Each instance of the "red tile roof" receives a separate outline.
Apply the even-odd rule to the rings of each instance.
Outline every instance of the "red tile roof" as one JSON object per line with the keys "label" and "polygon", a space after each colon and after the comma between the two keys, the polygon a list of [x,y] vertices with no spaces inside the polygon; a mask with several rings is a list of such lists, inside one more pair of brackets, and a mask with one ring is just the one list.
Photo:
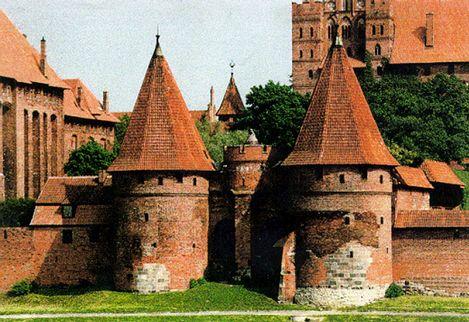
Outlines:
{"label": "red tile roof", "polygon": [[[120,121],[111,112],[103,110],[100,102],[86,85],[79,79],[66,79],[65,81],[71,90],[64,91],[64,112],[66,116],[82,118],[93,120],[116,123]],[[82,92],[80,105],[79,106],[77,100],[78,94],[78,88],[82,87]]]}
{"label": "red tile roof", "polygon": [[[395,28],[395,34],[390,62],[394,64],[419,63],[454,62],[469,62],[469,34],[466,29],[467,29],[469,18],[469,1],[465,0],[460,1],[456,0],[451,1],[439,0],[391,0],[391,12]],[[433,13],[434,45],[431,47],[425,47],[426,13]]]}
{"label": "red tile roof", "polygon": [[222,102],[216,114],[218,116],[227,116],[238,115],[243,112],[245,108],[239,92],[235,82],[233,74],[232,74]]}
{"label": "red tile roof", "polygon": [[463,187],[464,187],[464,183],[458,178],[449,165],[443,162],[431,160],[425,160],[420,167],[424,171],[430,182],[441,183],[453,185],[457,185]]}
{"label": "red tile roof", "polygon": [[50,66],[46,63],[46,77],[41,73],[40,66],[40,54],[30,45],[25,37],[8,18],[2,10],[0,10],[0,76],[14,79],[18,82],[27,84],[34,83],[46,84],[53,87],[64,88],[68,86],[61,80]]}
{"label": "red tile roof", "polygon": [[120,153],[109,169],[109,171],[156,171],[163,170],[206,171],[214,170],[211,160],[187,108],[181,93],[158,43],[145,76],[121,149]]}
{"label": "red tile roof", "polygon": [[334,45],[329,52],[323,69],[314,90],[310,104],[294,148],[283,164],[287,166],[308,165],[368,165],[395,166],[399,165],[389,152],[383,140],[354,72],[351,67],[344,48],[340,46]]}
{"label": "red tile roof", "polygon": [[62,218],[62,205],[38,205],[36,206],[32,220],[30,224],[32,226],[63,226],[86,225],[105,225],[110,223],[112,208],[111,204],[108,203],[104,205],[77,205],[75,212],[75,216],[72,218]]}
{"label": "red tile roof", "polygon": [[124,116],[132,117],[130,116],[132,116],[132,112],[112,112],[113,115],[118,119],[119,119]]}
{"label": "red tile roof", "polygon": [[49,177],[35,204],[45,205],[78,204],[101,204],[111,199],[112,195],[110,189],[113,180],[108,176],[103,186],[97,183],[98,177],[94,176],[80,176],[78,177]]}
{"label": "red tile roof", "polygon": [[205,110],[193,110],[189,111],[192,118],[194,122],[199,121],[201,121],[204,116],[205,116],[207,111]]}
{"label": "red tile roof", "polygon": [[[352,68],[355,69],[365,68],[366,66],[366,64],[362,61],[352,57],[348,57],[349,62]],[[327,58],[327,55],[322,61],[320,66],[319,69],[322,69],[324,66],[325,62]]]}
{"label": "red tile roof", "polygon": [[431,185],[422,169],[418,168],[411,167],[405,166],[400,166],[395,168],[398,179],[402,185],[415,188],[429,189],[433,189],[433,186]]}
{"label": "red tile roof", "polygon": [[398,212],[395,218],[394,223],[394,228],[469,228],[469,211],[455,210],[438,210],[434,209],[432,210],[420,210],[402,211]]}

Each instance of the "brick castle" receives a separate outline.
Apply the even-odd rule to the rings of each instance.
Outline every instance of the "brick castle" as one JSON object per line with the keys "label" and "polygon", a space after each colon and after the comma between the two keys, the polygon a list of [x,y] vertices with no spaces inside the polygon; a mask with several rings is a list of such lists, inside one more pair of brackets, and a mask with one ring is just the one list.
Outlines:
{"label": "brick castle", "polygon": [[327,54],[328,49],[335,38],[335,26],[339,27],[337,33],[341,36],[352,66],[358,74],[365,66],[365,52],[371,54],[371,63],[376,74],[380,75],[384,68],[400,73],[427,77],[440,72],[456,75],[465,81],[469,81],[469,36],[460,29],[467,25],[469,17],[469,3],[465,1],[409,0],[305,0],[300,3],[292,3],[292,70],[293,88],[302,93],[312,92]]}
{"label": "brick castle", "polygon": [[[390,282],[414,283],[445,294],[467,294],[469,287],[467,267],[469,250],[469,212],[460,210],[464,185],[445,163],[427,160],[418,168],[400,166],[387,149],[361,89],[341,38],[337,37],[328,50],[302,127],[293,151],[285,158],[269,146],[261,145],[252,132],[245,145],[226,147],[222,170],[215,169],[199,135],[158,40],[137,99],[120,153],[109,169],[95,177],[74,177],[52,176],[45,182],[38,197],[33,218],[29,227],[0,229],[0,289],[5,290],[18,280],[28,278],[42,285],[67,285],[112,283],[117,289],[146,293],[188,289],[190,280],[206,276],[221,279],[234,276],[250,278],[253,283],[269,287],[277,292],[279,301],[332,306],[364,304],[382,297]],[[227,95],[235,99],[223,106],[236,106],[236,95]]]}

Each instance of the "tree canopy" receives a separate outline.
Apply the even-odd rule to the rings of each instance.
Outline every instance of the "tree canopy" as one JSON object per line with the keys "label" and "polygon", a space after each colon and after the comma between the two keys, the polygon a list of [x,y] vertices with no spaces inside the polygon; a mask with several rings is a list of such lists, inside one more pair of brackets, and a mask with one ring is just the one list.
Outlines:
{"label": "tree canopy", "polygon": [[227,146],[240,145],[245,143],[248,137],[248,132],[243,130],[225,131],[221,123],[211,124],[204,117],[201,121],[197,121],[196,125],[199,132],[208,152],[212,159],[215,163],[219,164],[223,161],[223,157],[224,147]]}
{"label": "tree canopy", "polygon": [[115,157],[114,151],[108,151],[98,144],[93,138],[88,143],[75,150],[71,153],[68,161],[64,167],[65,172],[70,176],[74,176],[97,175],[99,171],[107,169],[111,164]]}
{"label": "tree canopy", "polygon": [[426,158],[436,159],[444,161],[459,160],[469,155],[469,89],[462,81],[453,76],[439,74],[427,81],[421,81],[417,77],[387,74],[379,80],[367,79],[364,85],[365,94],[384,139],[393,152],[400,151],[395,156],[404,164],[414,163]]}
{"label": "tree canopy", "polygon": [[304,96],[294,91],[291,86],[276,83],[270,81],[264,86],[261,85],[252,87],[246,97],[247,107],[244,113],[239,119],[235,126],[237,128],[246,130],[250,129],[254,130],[259,140],[264,144],[274,145],[283,148],[290,149],[293,147],[304,117],[309,103],[309,95]]}

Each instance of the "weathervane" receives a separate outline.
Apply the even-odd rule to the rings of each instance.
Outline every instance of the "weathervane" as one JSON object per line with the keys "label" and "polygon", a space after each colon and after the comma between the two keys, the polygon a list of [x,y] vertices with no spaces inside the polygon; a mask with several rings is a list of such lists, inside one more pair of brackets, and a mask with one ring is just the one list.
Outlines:
{"label": "weathervane", "polygon": [[159,43],[160,34],[159,29],[159,24],[157,24],[157,32],[156,36],[157,44]]}

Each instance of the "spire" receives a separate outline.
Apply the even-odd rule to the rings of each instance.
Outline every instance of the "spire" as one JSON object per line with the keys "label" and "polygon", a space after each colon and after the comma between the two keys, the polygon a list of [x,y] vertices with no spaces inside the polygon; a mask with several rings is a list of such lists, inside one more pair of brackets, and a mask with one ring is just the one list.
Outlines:
{"label": "spire", "polygon": [[349,62],[344,47],[335,45],[331,47],[325,62],[324,66],[313,93],[309,107],[293,150],[283,163],[287,166],[310,165],[360,165],[397,166],[398,162],[394,159],[388,150],[382,138],[364,95]]}
{"label": "spire", "polygon": [[218,116],[233,116],[241,114],[245,110],[244,104],[241,98],[241,96],[236,85],[233,73],[233,69],[235,65],[232,61],[230,64],[231,70],[231,75],[230,80],[223,99],[219,109],[216,114]]}
{"label": "spire", "polygon": [[160,36],[159,31],[159,26],[157,26],[156,43],[154,54],[154,56],[163,56],[163,54],[159,41]]}
{"label": "spire", "polygon": [[157,36],[157,44],[155,52],[151,59],[132,114],[132,118],[127,130],[119,155],[108,170],[110,171],[213,171],[212,163],[191,117],[181,93],[164,56],[158,53],[159,40]]}

